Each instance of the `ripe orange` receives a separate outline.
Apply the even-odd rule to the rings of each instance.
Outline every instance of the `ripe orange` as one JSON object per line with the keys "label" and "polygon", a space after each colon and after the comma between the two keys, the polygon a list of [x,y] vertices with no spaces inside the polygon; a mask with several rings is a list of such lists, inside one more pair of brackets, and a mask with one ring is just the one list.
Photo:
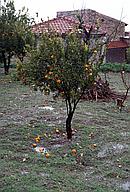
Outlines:
{"label": "ripe orange", "polygon": [[51,75],[54,73],[52,72],[50,70],[48,74]]}
{"label": "ripe orange", "polygon": [[39,136],[35,138],[35,142],[37,143],[41,142],[39,141],[41,140]]}
{"label": "ripe orange", "polygon": [[72,156],[76,156],[77,152],[77,150],[76,149],[72,149],[71,152]]}
{"label": "ripe orange", "polygon": [[45,75],[46,80],[48,77],[48,75]]}
{"label": "ripe orange", "polygon": [[34,148],[38,145],[35,143],[32,144],[33,148]]}
{"label": "ripe orange", "polygon": [[85,64],[85,67],[88,68],[90,66],[87,64]]}
{"label": "ripe orange", "polygon": [[59,78],[56,82],[60,84],[61,82],[61,80]]}
{"label": "ripe orange", "polygon": [[91,144],[91,148],[94,149],[97,147],[97,144]]}
{"label": "ripe orange", "polygon": [[39,150],[41,153],[43,152],[44,148],[42,147],[40,147]]}
{"label": "ripe orange", "polygon": [[47,152],[45,155],[46,158],[49,158],[50,156],[49,152],[48,154]]}

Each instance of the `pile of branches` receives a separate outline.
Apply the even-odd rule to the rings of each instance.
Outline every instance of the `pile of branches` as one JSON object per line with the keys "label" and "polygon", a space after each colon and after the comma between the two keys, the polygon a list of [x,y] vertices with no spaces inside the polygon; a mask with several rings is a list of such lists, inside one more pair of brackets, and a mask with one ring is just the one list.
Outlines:
{"label": "pile of branches", "polygon": [[100,76],[95,82],[93,86],[89,89],[85,91],[84,96],[83,94],[82,99],[88,100],[92,100],[93,102],[93,100],[97,101],[99,100],[106,101],[117,100],[117,98],[123,99],[122,98],[122,96],[114,92],[110,87],[108,81],[103,81]]}

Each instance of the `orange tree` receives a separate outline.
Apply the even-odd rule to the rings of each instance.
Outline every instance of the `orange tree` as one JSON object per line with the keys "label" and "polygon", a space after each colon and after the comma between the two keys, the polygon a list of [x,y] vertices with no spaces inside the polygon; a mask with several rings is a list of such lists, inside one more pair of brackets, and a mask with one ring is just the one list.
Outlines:
{"label": "orange tree", "polygon": [[28,12],[24,7],[23,9],[18,11],[18,14],[15,9],[14,1],[9,0],[8,2],[4,1],[4,6],[3,4],[0,8],[0,60],[4,65],[5,74],[7,74],[9,73],[10,63],[11,63],[11,59],[13,56],[18,57],[22,60],[26,54],[26,52],[29,48],[33,46],[34,42],[33,33],[32,35],[31,27],[31,23],[33,20],[28,17]]}
{"label": "orange tree", "polygon": [[67,110],[66,126],[67,138],[72,140],[72,131],[71,124],[74,113],[77,106],[85,91],[89,89],[95,82],[96,78],[98,74],[100,64],[103,62],[105,48],[104,50],[104,44],[103,37],[98,38],[96,34],[92,34],[92,27],[88,32],[84,29],[79,30],[79,29],[66,35],[65,38],[53,33],[44,33],[41,39],[40,44],[37,49],[32,51],[29,63],[25,64],[23,67],[24,74],[28,80],[33,81],[37,87],[38,86],[47,93],[51,91],[57,91],[59,96],[63,97],[65,101]]}

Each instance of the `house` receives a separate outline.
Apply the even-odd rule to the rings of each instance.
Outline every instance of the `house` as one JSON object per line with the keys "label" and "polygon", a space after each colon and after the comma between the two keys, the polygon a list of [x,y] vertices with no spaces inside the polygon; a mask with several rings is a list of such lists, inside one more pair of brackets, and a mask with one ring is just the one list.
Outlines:
{"label": "house", "polygon": [[33,25],[32,29],[34,33],[38,35],[43,33],[46,32],[52,31],[56,32],[60,34],[64,34],[68,33],[73,29],[76,27],[77,23],[76,21],[71,19],[72,18],[64,17],[59,17],[57,18],[56,18],[40,23]]}
{"label": "house", "polygon": [[125,32],[125,37],[124,35],[123,40],[125,40],[128,44],[129,48],[130,46],[130,32]]}
{"label": "house", "polygon": [[90,9],[84,9],[84,10],[64,11],[57,12],[57,17],[53,19],[39,23],[33,26],[32,29],[35,34],[39,35],[44,32],[48,32],[49,30],[54,31],[62,35],[63,35],[69,32],[78,26],[79,22],[77,15],[82,15],[83,20],[84,22],[83,24],[85,28],[89,30],[92,25],[94,29],[98,25],[100,30],[98,31],[98,35],[104,35],[109,36],[111,41],[107,48],[106,58],[106,62],[116,62],[121,63],[126,61],[126,50],[129,46],[127,41],[124,39],[125,35],[125,26],[127,26],[127,24],[121,21],[102,14]]}
{"label": "house", "polygon": [[111,40],[115,40],[125,36],[125,26],[127,26],[127,24],[111,17],[107,16],[97,12],[94,10],[89,9],[85,9],[83,10],[65,11],[57,12],[57,17],[65,17],[63,16],[70,18],[74,20],[77,20],[77,15],[82,15],[85,25],[90,25],[88,26],[95,25],[95,23],[99,23],[100,27],[100,30],[105,33],[109,35],[112,35]]}
{"label": "house", "polygon": [[116,41],[111,41],[108,45],[106,55],[106,62],[109,63],[125,63],[127,59],[126,50],[128,47],[128,43],[126,41],[122,40],[118,40]]}

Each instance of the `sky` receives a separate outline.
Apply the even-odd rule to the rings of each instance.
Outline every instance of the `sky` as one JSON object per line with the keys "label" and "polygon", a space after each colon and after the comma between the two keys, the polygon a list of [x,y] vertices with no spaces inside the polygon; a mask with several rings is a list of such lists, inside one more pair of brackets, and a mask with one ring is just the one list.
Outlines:
{"label": "sky", "polygon": [[120,20],[120,19],[128,24],[127,28],[126,26],[126,31],[130,31],[130,0],[14,0],[15,4],[17,10],[22,8],[24,6],[29,9],[29,12],[32,17],[36,17],[36,13],[38,12],[38,16],[37,21],[41,21],[41,18],[46,21],[49,16],[49,19],[56,17],[56,12],[58,11],[62,11],[82,9],[92,9],[96,11],[106,15]]}

